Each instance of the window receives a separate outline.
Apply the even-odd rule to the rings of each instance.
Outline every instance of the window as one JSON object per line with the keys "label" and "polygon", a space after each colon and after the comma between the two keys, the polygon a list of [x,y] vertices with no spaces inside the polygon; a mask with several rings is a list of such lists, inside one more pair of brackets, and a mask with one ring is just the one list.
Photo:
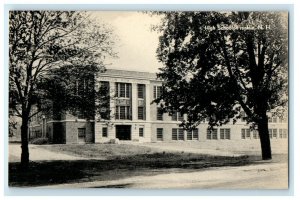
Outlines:
{"label": "window", "polygon": [[267,130],[269,131],[269,136],[271,140],[272,138],[272,129]]}
{"label": "window", "polygon": [[287,138],[287,129],[279,129],[279,138]]}
{"label": "window", "polygon": [[103,127],[102,130],[102,137],[107,137],[108,135],[108,131],[107,127]]}
{"label": "window", "polygon": [[131,119],[131,111],[129,106],[116,106],[116,114],[115,118],[118,119]]}
{"label": "window", "polygon": [[273,129],[273,138],[277,138],[277,129]]}
{"label": "window", "polygon": [[268,122],[271,123],[277,123],[277,116],[272,116],[268,117]]}
{"label": "window", "polygon": [[184,140],[184,130],[182,129],[178,129],[178,140]]}
{"label": "window", "polygon": [[130,98],[131,94],[130,89],[131,91],[131,84],[127,83],[116,83],[116,95],[117,97]]}
{"label": "window", "polygon": [[258,131],[256,130],[254,130],[253,133],[253,137],[254,139],[258,139],[259,137]]}
{"label": "window", "polygon": [[287,116],[281,116],[283,117],[279,118],[279,122],[282,123],[287,123]]}
{"label": "window", "polygon": [[125,106],[121,106],[119,107],[120,111],[120,119],[126,119],[126,107]]}
{"label": "window", "polygon": [[137,85],[138,93],[138,98],[144,99],[145,97],[145,85],[143,84],[139,84]]}
{"label": "window", "polygon": [[158,107],[157,108],[157,120],[163,120],[163,113],[162,108]]}
{"label": "window", "polygon": [[217,140],[218,139],[217,134],[217,129],[212,129],[214,130],[207,129],[207,139],[211,140],[212,139]]}
{"label": "window", "polygon": [[287,138],[287,129],[283,129],[283,138]]}
{"label": "window", "polygon": [[180,112],[173,112],[171,117],[172,119],[172,121],[183,121],[184,117],[183,116]]}
{"label": "window", "polygon": [[230,137],[230,129],[228,128],[225,129],[221,128],[220,131],[220,139],[228,139],[229,141]]}
{"label": "window", "polygon": [[279,138],[283,138],[283,130],[281,129],[279,129]]}
{"label": "window", "polygon": [[179,113],[178,114],[178,121],[183,121],[184,119],[183,114]]}
{"label": "window", "polygon": [[199,139],[198,130],[199,129],[195,129],[191,130],[188,130],[187,133],[187,140],[198,140]]}
{"label": "window", "polygon": [[89,93],[89,88],[91,88],[91,86],[89,85],[94,84],[91,81],[92,77],[88,78],[89,77],[85,78],[80,78],[76,80],[75,81],[75,95],[85,96],[88,91]]}
{"label": "window", "polygon": [[163,141],[163,128],[157,128],[157,140],[159,141]]}
{"label": "window", "polygon": [[241,139],[246,139],[245,130],[246,129],[241,129]]}
{"label": "window", "polygon": [[144,111],[144,107],[138,107],[138,119],[140,120],[144,120],[145,119],[144,115],[145,117]]}
{"label": "window", "polygon": [[144,137],[144,128],[139,128],[139,137]]}
{"label": "window", "polygon": [[181,128],[173,128],[172,131],[172,140],[184,140],[184,130]]}
{"label": "window", "polygon": [[244,139],[251,139],[251,136],[250,129],[241,129],[241,138]]}
{"label": "window", "polygon": [[100,117],[103,119],[110,119],[110,103],[109,86],[109,82],[105,81],[101,81],[100,84],[99,92],[100,94],[100,99],[98,103],[99,103],[100,111]]}
{"label": "window", "polygon": [[153,89],[153,95],[154,99],[156,99],[160,97],[162,93],[162,86],[154,86]]}
{"label": "window", "polygon": [[124,83],[120,83],[120,95],[119,93],[120,96],[118,97],[125,97],[125,84]]}
{"label": "window", "polygon": [[277,129],[269,129],[269,135],[270,139],[275,138],[277,138]]}
{"label": "window", "polygon": [[246,129],[246,138],[250,139],[251,137],[250,129]]}
{"label": "window", "polygon": [[85,136],[85,128],[78,128],[78,137],[80,138],[84,138]]}
{"label": "window", "polygon": [[177,121],[177,112],[173,112],[175,113],[172,113],[171,119],[173,120],[171,121]]}
{"label": "window", "polygon": [[178,129],[174,128],[172,130],[172,140],[177,140],[177,130]]}

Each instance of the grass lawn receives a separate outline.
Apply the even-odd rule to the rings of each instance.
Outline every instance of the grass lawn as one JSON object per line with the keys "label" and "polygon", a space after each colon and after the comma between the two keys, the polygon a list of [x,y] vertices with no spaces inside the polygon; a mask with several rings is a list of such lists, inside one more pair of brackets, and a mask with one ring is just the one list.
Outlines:
{"label": "grass lawn", "polygon": [[[189,153],[173,153],[154,150],[151,148],[122,144],[118,145],[110,144],[93,144],[89,145],[56,145],[40,146],[36,148],[44,148],[56,152],[62,152],[74,155],[79,155],[94,158],[90,160],[60,161],[49,161],[31,162],[29,169],[25,172],[20,170],[19,163],[9,163],[9,186],[38,186],[62,183],[67,183],[108,180],[115,180],[132,176],[143,175],[150,175],[174,172],[202,170],[214,167],[231,166],[240,166],[250,164],[261,158],[253,157],[245,156],[235,157],[213,156]],[[106,158],[104,159],[95,159],[97,158]]]}
{"label": "grass lawn", "polygon": [[55,152],[62,153],[75,156],[90,158],[108,159],[113,158],[116,156],[123,156],[141,154],[148,154],[157,152],[158,151],[154,149],[149,147],[144,147],[125,144],[86,144],[82,145],[74,144],[57,144],[53,145],[42,145],[37,147],[37,148],[41,148]]}

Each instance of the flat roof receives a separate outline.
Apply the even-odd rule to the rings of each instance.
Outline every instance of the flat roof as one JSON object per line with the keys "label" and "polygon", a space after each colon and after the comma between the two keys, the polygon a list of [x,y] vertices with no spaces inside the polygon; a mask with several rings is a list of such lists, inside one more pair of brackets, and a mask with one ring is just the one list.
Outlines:
{"label": "flat roof", "polygon": [[127,78],[138,79],[153,80],[157,80],[157,77],[155,73],[146,72],[132,71],[126,70],[110,69],[106,69],[106,71],[102,73],[100,73],[100,76],[105,77],[114,77]]}

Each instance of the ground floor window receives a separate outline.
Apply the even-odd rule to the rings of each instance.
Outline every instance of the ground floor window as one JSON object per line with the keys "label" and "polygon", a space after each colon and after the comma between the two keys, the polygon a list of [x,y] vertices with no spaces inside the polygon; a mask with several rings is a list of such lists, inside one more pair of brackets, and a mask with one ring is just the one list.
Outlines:
{"label": "ground floor window", "polygon": [[275,138],[277,138],[277,129],[269,129],[269,135],[270,139]]}
{"label": "ground floor window", "polygon": [[287,129],[279,129],[279,138],[287,138]]}
{"label": "ground floor window", "polygon": [[257,130],[254,130],[253,133],[253,138],[255,139],[259,139],[259,134]]}
{"label": "ground floor window", "polygon": [[198,129],[194,129],[192,130],[188,130],[187,133],[187,140],[198,140],[199,138]]}
{"label": "ground floor window", "polygon": [[218,139],[217,134],[217,129],[207,129],[207,139],[212,140],[212,139],[217,140]]}
{"label": "ground floor window", "polygon": [[102,130],[102,137],[107,137],[108,135],[107,127],[103,127]]}
{"label": "ground floor window", "polygon": [[250,129],[241,129],[241,138],[244,139],[251,139],[251,136]]}
{"label": "ground floor window", "polygon": [[221,128],[220,131],[220,139],[226,139],[230,140],[230,129],[228,128],[223,129],[225,128]]}
{"label": "ground floor window", "polygon": [[78,138],[79,142],[85,142],[85,136],[86,132],[85,128],[78,128]]}
{"label": "ground floor window", "polygon": [[144,128],[139,128],[139,137],[144,137]]}
{"label": "ground floor window", "polygon": [[172,131],[172,140],[184,140],[184,130],[181,128],[173,128]]}
{"label": "ground floor window", "polygon": [[163,128],[157,128],[157,140],[159,141],[163,141]]}
{"label": "ground floor window", "polygon": [[287,138],[287,133],[288,133],[287,129],[283,129],[283,138]]}
{"label": "ground floor window", "polygon": [[277,138],[277,129],[273,129],[273,138]]}

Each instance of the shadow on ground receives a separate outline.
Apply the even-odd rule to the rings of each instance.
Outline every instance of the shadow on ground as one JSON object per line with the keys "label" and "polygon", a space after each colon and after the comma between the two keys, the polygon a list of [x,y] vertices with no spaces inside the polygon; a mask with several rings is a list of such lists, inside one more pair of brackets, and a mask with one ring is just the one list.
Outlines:
{"label": "shadow on ground", "polygon": [[50,185],[54,184],[84,182],[88,181],[115,180],[128,177],[140,175],[154,175],[163,173],[178,172],[184,171],[185,172],[205,169],[213,167],[232,166],[241,166],[253,163],[260,159],[260,157],[254,156],[227,157],[223,156],[213,156],[188,153],[153,153],[151,154],[144,154],[128,156],[117,156],[108,160],[89,160],[61,161],[52,161],[30,162],[29,170],[23,171],[20,168],[20,163],[9,163],[9,186],[16,187],[24,187]]}

